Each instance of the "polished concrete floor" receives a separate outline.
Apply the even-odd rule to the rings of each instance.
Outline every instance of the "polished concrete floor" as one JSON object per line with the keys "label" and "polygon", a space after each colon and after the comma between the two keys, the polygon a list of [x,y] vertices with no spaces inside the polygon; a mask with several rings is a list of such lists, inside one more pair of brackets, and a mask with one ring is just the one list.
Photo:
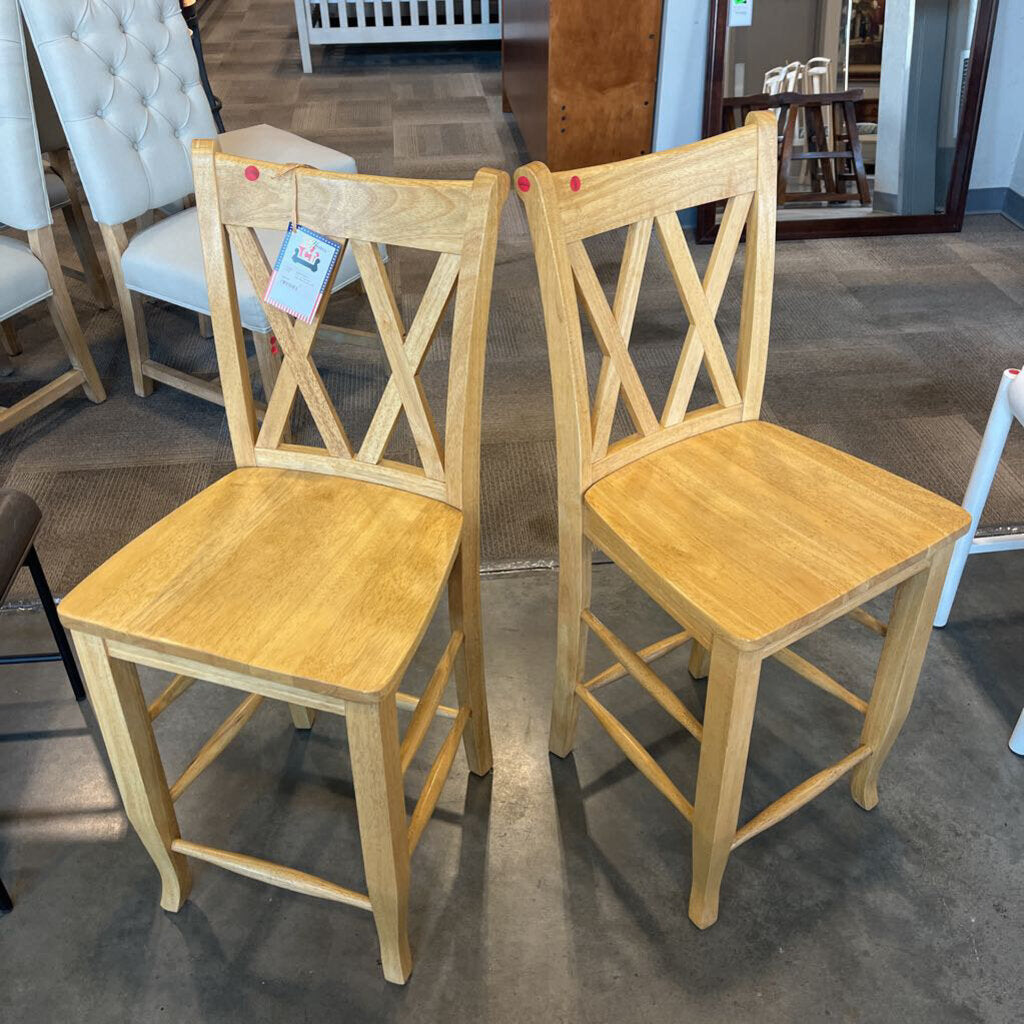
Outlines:
{"label": "polished concrete floor", "polygon": [[[686,919],[690,858],[688,828],[584,712],[575,756],[560,762],[546,754],[548,699],[553,655],[555,574],[545,571],[489,576],[484,583],[488,680],[495,751],[494,776],[470,779],[460,758],[413,862],[411,917],[415,970],[406,988],[391,987],[380,976],[372,918],[359,910],[301,897],[196,863],[192,898],[176,916],[159,910],[156,872],[124,820],[89,705],[76,705],[60,671],[51,665],[0,672],[0,871],[17,905],[0,923],[0,1017],[3,1021],[146,1022],[425,1021],[522,1022],[741,1021],[1016,1022],[1024,1019],[1024,761],[1007,750],[1006,740],[1024,697],[1019,655],[1024,606],[1020,556],[1010,553],[970,561],[951,625],[934,635],[916,704],[882,778],[880,807],[868,815],[854,805],[843,782],[735,854],[726,873],[720,922],[702,934]],[[343,721],[321,716],[311,736],[294,733],[285,708],[270,704],[177,805],[185,837],[286,862],[357,888],[363,884]],[[856,713],[771,663],[764,672],[742,814],[744,820],[793,784],[856,746]],[[609,703],[689,795],[693,787],[696,745],[626,678],[605,691]],[[175,776],[238,695],[198,684],[156,726],[169,775]],[[597,569],[595,611],[638,646],[668,632],[672,625],[610,565]],[[802,651],[864,694],[880,640],[846,619],[800,644]],[[0,615],[0,651],[42,648],[47,638],[40,614]],[[682,698],[699,710],[705,689],[685,674],[685,647],[660,663]],[[411,671],[411,690],[421,684],[445,637],[436,622]],[[407,781],[410,808],[432,755],[422,752]],[[162,685],[155,673],[143,678],[149,695]],[[591,646],[595,670],[609,659]]]}

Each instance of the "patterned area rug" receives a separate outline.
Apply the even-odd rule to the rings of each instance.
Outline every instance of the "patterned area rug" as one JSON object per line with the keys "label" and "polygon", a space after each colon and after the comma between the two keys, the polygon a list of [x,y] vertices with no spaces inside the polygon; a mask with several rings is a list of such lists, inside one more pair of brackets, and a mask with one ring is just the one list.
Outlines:
{"label": "patterned area rug", "polygon": [[[957,501],[962,495],[1001,370],[1024,362],[1020,328],[1024,306],[1024,233],[1000,217],[971,217],[960,235],[780,243],[764,416],[888,468]],[[203,22],[208,67],[229,129],[264,121],[352,154],[363,172],[415,177],[469,177],[484,164],[512,170],[527,157],[511,118],[501,113],[499,56],[495,50],[314,49],[314,75],[301,74],[291,4],[223,0],[210,9]],[[55,593],[62,594],[120,546],[233,467],[223,410],[163,386],[145,401],[132,394],[121,322],[116,310],[98,310],[80,280],[71,279],[72,296],[110,397],[97,407],[75,394],[0,439],[0,482],[32,493],[47,517],[38,547]],[[525,217],[514,192],[504,211],[488,343],[482,462],[483,555],[489,569],[551,564],[556,557],[554,435],[542,313]],[[683,311],[655,240],[651,250],[632,341],[637,366],[656,404],[667,390],[685,327]],[[362,434],[387,375],[377,349],[321,343],[315,352],[345,425],[356,439]],[[216,372],[212,342],[200,338],[193,314],[150,301],[145,309],[155,358],[211,376]],[[60,370],[62,354],[43,306],[15,319],[24,348],[12,377],[0,379],[0,404],[8,404]],[[985,516],[991,525],[1024,521],[1024,435],[1014,435]],[[429,254],[393,249],[389,271],[407,319],[416,307],[433,263]],[[624,239],[616,233],[593,240],[589,250],[605,288],[612,289]],[[443,412],[446,327],[433,348],[423,379],[435,413]],[[354,295],[334,299],[328,322],[370,326],[365,299]],[[727,344],[735,339],[741,259],[737,260],[719,320]],[[17,603],[33,596],[26,577],[8,599]],[[391,450],[396,455],[410,448],[409,434],[397,431]],[[66,264],[74,266],[73,252],[58,224]],[[710,248],[693,246],[698,267],[704,267]]]}

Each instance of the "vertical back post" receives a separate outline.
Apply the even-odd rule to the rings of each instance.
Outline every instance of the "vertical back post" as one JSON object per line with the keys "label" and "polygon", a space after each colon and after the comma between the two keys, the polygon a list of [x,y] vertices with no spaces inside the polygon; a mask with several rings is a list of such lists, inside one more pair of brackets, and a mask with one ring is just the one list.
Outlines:
{"label": "vertical back post", "polygon": [[777,122],[769,111],[755,111],[747,115],[746,124],[754,124],[758,127],[757,172],[757,186],[747,219],[743,292],[736,366],[736,377],[743,403],[743,420],[759,419],[765,378],[771,318],[775,254],[777,144]]}
{"label": "vertical back post", "polygon": [[218,364],[235,461],[239,467],[255,465],[256,418],[243,333],[238,306],[234,274],[227,232],[222,220],[214,156],[221,149],[216,139],[193,141],[192,159],[196,201]]}

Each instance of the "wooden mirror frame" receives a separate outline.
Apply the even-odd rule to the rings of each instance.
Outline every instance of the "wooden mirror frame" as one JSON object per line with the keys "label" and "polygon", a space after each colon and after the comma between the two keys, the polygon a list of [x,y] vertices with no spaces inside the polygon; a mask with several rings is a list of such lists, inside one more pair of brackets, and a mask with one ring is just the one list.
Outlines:
{"label": "wooden mirror frame", "polygon": [[[989,65],[999,0],[979,0],[976,14],[963,115],[957,139],[944,213],[879,216],[822,217],[788,221],[780,218],[777,223],[777,239],[793,239],[958,232],[962,229],[970,177]],[[710,0],[702,134],[704,138],[721,133],[726,30],[730,0]],[[715,204],[707,204],[698,208],[696,237],[699,242],[711,242],[717,233]]]}

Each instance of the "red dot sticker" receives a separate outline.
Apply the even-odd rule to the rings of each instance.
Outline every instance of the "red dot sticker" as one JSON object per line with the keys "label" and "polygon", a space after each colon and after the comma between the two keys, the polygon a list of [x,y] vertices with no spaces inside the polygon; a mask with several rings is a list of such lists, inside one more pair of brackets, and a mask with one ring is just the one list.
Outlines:
{"label": "red dot sticker", "polygon": [[253,165],[249,165],[244,172],[246,179],[250,181],[254,181],[258,179],[260,175],[259,169]]}
{"label": "red dot sticker", "polygon": [[1009,368],[1008,373],[1015,376],[1022,372],[1018,369],[1010,369]]}
{"label": "red dot sticker", "polygon": [[574,175],[570,180],[570,187],[571,191],[575,193],[579,191],[581,187],[581,181],[579,177]]}
{"label": "red dot sticker", "polygon": [[530,183],[527,177],[523,176],[520,176],[517,181],[517,186],[521,192],[528,192],[530,189]]}

